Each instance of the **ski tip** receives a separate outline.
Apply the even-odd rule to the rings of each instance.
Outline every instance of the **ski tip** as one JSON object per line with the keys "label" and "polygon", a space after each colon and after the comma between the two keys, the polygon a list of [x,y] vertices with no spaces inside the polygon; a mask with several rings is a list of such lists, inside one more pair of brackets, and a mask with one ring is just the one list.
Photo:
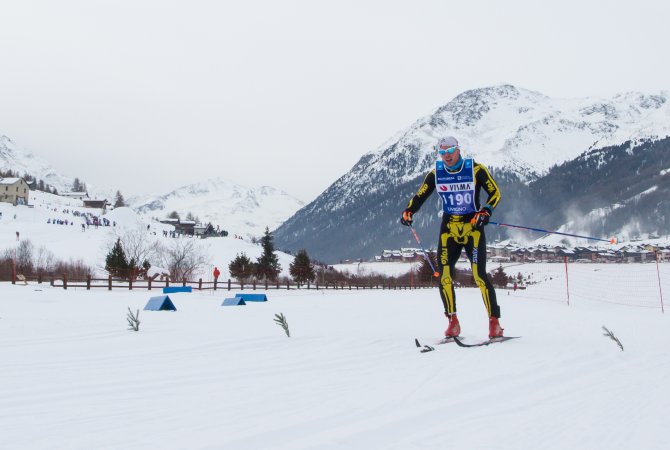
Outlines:
{"label": "ski tip", "polygon": [[435,271],[433,275],[435,276],[433,277],[439,278],[439,272]]}
{"label": "ski tip", "polygon": [[610,244],[615,244],[617,243],[617,239],[616,238],[612,238],[611,240],[610,238]]}
{"label": "ski tip", "polygon": [[418,338],[415,338],[415,343],[416,347],[420,348],[421,347],[422,347],[418,340]]}

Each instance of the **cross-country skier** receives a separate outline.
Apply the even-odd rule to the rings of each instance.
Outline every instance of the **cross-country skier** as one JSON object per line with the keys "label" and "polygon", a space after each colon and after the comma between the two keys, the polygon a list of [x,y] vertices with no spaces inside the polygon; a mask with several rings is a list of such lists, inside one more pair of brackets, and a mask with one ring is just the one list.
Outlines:
{"label": "cross-country skier", "polygon": [[[486,242],[484,228],[500,199],[500,194],[498,186],[486,167],[470,158],[466,159],[462,158],[458,141],[452,135],[439,139],[436,149],[441,158],[437,160],[435,168],[428,173],[415,196],[410,200],[407,207],[403,212],[400,222],[404,225],[411,226],[414,215],[436,188],[442,202],[443,210],[438,247],[438,253],[441,289],[440,294],[449,324],[444,336],[452,337],[460,335],[460,325],[458,321],[453,277],[455,273],[455,266],[464,248],[471,263],[473,276],[481,292],[489,317],[489,338],[503,337],[503,330],[499,323],[500,309],[497,303],[495,291],[486,273]],[[482,187],[488,195],[487,202],[481,207],[480,194]]]}

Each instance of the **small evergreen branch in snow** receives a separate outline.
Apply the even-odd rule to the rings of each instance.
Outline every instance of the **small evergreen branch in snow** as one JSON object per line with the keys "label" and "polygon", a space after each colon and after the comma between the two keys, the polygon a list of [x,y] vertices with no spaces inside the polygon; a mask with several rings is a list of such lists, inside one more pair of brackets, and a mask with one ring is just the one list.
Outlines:
{"label": "small evergreen branch in snow", "polygon": [[289,337],[290,337],[289,327],[285,317],[282,312],[279,314],[275,314],[275,317],[274,321],[283,328],[288,338]]}
{"label": "small evergreen branch in snow", "polygon": [[128,306],[127,322],[128,321],[129,326],[129,330],[138,331],[139,331],[140,320],[139,319],[139,309],[137,310],[135,314],[134,315]]}
{"label": "small evergreen branch in snow", "polygon": [[604,326],[602,326],[603,332],[604,330],[603,336],[609,337],[612,340],[618,345],[622,352],[623,350],[624,352],[624,348],[622,344],[618,338],[613,334],[614,333]]}

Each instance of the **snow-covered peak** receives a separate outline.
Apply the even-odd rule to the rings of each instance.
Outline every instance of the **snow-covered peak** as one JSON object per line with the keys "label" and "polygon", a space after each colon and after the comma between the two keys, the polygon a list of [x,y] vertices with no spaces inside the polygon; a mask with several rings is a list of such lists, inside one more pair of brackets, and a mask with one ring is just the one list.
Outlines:
{"label": "snow-covered peak", "polygon": [[37,177],[60,191],[67,191],[72,184],[74,179],[60,175],[47,161],[37,156],[30,151],[15,144],[8,136],[3,135],[0,131],[0,169],[7,170],[18,171],[20,175],[27,173]]}
{"label": "snow-covered peak", "polygon": [[128,203],[141,214],[159,218],[164,218],[173,211],[177,211],[182,219],[190,212],[204,223],[210,222],[232,233],[247,236],[261,236],[267,226],[273,230],[304,205],[304,202],[278,189],[268,186],[250,187],[237,184],[223,178],[217,177],[181,187],[162,195],[148,195],[128,199]]}
{"label": "snow-covered peak", "polygon": [[527,177],[543,174],[552,166],[573,159],[589,148],[618,144],[630,139],[658,138],[670,135],[670,95],[666,90],[655,93],[630,92],[619,94],[610,99],[593,97],[570,99],[554,99],[540,93],[506,84],[465,91],[431,114],[420,119],[375,150],[363,156],[368,169],[374,172],[378,161],[380,167],[389,163],[389,157],[409,163],[398,176],[407,181],[425,171],[435,158],[433,146],[438,138],[445,135],[454,135],[459,139],[464,155],[476,158],[491,167],[505,168]]}

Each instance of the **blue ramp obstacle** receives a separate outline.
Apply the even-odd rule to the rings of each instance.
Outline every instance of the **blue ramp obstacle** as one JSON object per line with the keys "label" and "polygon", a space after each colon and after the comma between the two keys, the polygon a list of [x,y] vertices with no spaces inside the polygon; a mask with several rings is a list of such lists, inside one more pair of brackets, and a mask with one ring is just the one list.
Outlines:
{"label": "blue ramp obstacle", "polygon": [[246,303],[243,299],[238,297],[233,297],[235,298],[225,298],[222,304],[222,306],[231,306],[246,305]]}
{"label": "blue ramp obstacle", "polygon": [[176,308],[174,304],[167,295],[151,297],[148,302],[144,308],[144,310],[155,311],[176,311]]}
{"label": "blue ramp obstacle", "polygon": [[236,298],[240,298],[246,301],[247,302],[263,302],[267,301],[267,298],[265,294],[256,294],[240,293],[236,293],[235,296]]}
{"label": "blue ramp obstacle", "polygon": [[168,286],[170,287],[165,287],[163,288],[163,292],[164,294],[171,293],[175,293],[184,292],[191,293],[192,291],[192,287],[190,286]]}

